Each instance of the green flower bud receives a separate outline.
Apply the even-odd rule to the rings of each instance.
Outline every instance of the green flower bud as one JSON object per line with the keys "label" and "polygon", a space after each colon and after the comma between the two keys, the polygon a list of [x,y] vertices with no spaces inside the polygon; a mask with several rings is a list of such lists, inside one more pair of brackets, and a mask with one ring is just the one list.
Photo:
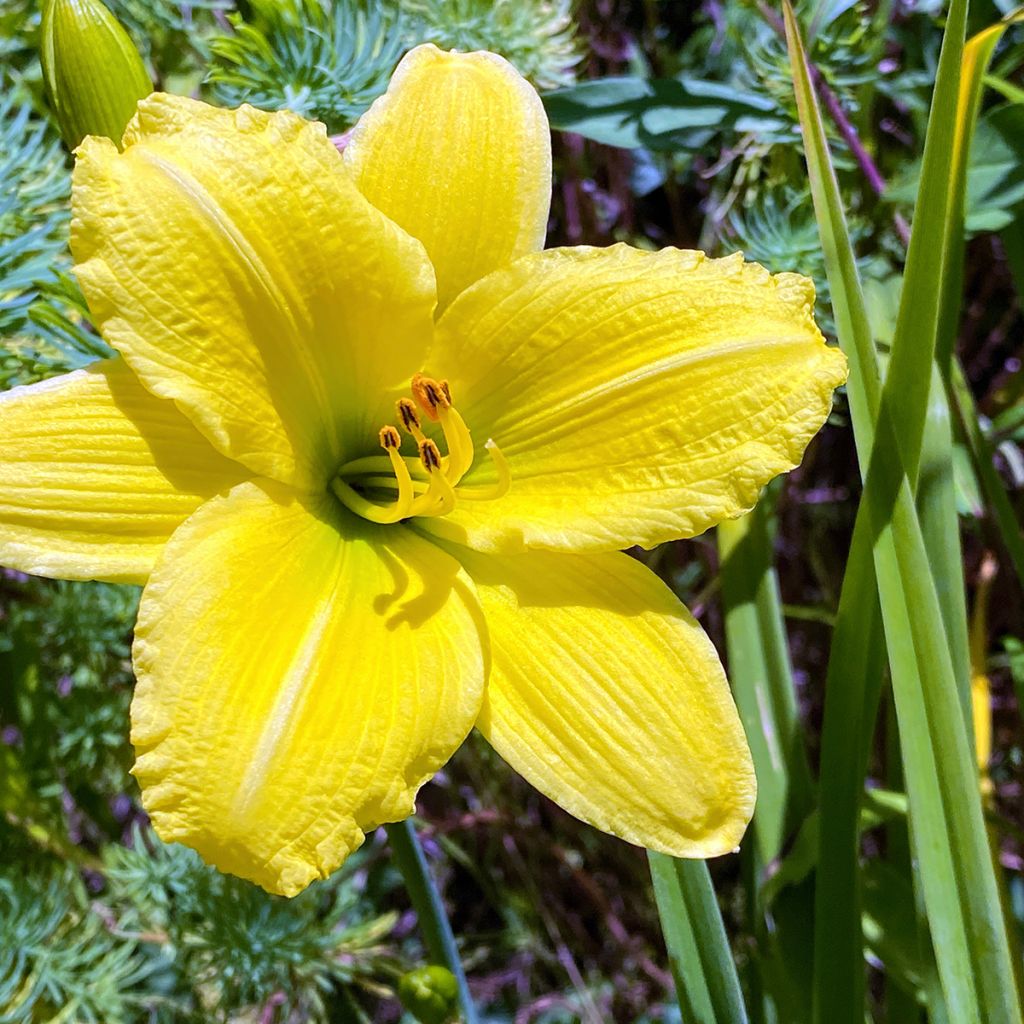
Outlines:
{"label": "green flower bud", "polygon": [[398,993],[403,1007],[423,1024],[450,1024],[458,1018],[458,986],[454,975],[443,967],[434,965],[419,968],[407,973],[399,980]]}
{"label": "green flower bud", "polygon": [[127,33],[101,0],[47,0],[42,19],[41,58],[47,92],[66,144],[73,150],[86,135],[106,136],[119,143],[139,100],[152,92],[152,84],[141,57]]}

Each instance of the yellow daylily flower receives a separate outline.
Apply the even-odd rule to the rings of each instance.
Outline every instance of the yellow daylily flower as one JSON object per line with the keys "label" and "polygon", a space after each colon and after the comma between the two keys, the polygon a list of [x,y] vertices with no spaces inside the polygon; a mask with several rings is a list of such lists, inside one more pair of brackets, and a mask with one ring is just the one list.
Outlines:
{"label": "yellow daylily flower", "polygon": [[713,644],[663,583],[620,549],[694,535],[751,507],[768,479],[795,466],[827,415],[846,363],[814,326],[810,281],[688,251],[577,248],[542,251],[551,187],[549,131],[539,97],[501,57],[443,52],[426,45],[409,53],[340,156],[321,127],[284,112],[227,111],[166,94],[142,100],[122,147],[91,137],[80,147],[74,177],[72,248],[93,317],[119,358],[0,396],[0,563],[35,574],[141,582],[131,726],[143,802],[161,838],[188,843],[216,866],[288,895],[336,868],[374,826],[409,815],[418,788],[447,760],[475,724],[514,769],[573,814],[623,839],[677,856],[706,857],[734,849],[751,815],[756,785],[744,736]]}

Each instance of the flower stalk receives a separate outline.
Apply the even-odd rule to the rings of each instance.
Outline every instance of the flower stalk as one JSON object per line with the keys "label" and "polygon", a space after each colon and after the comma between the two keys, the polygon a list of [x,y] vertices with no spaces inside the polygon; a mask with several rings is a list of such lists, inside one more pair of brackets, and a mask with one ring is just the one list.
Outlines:
{"label": "flower stalk", "polygon": [[463,1024],[477,1024],[477,1017],[450,923],[448,919],[438,890],[431,875],[411,818],[385,826],[395,863],[402,875],[411,901],[416,912],[425,946],[430,957],[434,962],[447,968],[455,978],[457,984]]}

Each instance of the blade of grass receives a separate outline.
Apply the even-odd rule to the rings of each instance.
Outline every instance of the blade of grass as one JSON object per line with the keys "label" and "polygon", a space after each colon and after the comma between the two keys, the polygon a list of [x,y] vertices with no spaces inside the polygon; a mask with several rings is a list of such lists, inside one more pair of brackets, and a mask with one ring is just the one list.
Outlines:
{"label": "blade of grass", "polygon": [[863,1024],[865,994],[861,900],[859,812],[870,744],[884,677],[885,652],[867,516],[858,516],[843,582],[826,677],[819,780],[820,808],[818,863],[815,891],[815,948],[813,978],[814,1019],[825,1024]]}
{"label": "blade of grass", "polygon": [[800,724],[777,577],[773,565],[773,518],[777,489],[767,489],[754,509],[745,516],[719,524],[717,531],[722,599],[730,681],[751,750],[758,784],[758,798],[748,840],[743,846],[746,916],[760,955],[750,958],[746,978],[752,1016],[757,1020],[807,1019],[810,1002],[810,979],[806,971],[793,968],[792,943],[808,941],[813,921],[812,885],[792,887],[785,891],[783,904],[771,906],[772,929],[766,926],[766,906],[762,894],[766,868],[781,856],[785,843],[812,811],[816,800]]}
{"label": "blade of grass", "polygon": [[[937,591],[962,710],[966,722],[970,722],[970,662],[962,551],[953,456],[953,436],[947,391],[937,365],[933,364],[916,493],[916,505]],[[907,339],[897,338],[895,343],[907,344]],[[968,728],[968,740],[973,737]]]}
{"label": "blade of grass", "polygon": [[753,821],[753,836],[763,866],[779,857],[784,840],[814,806],[813,785],[801,734],[777,578],[774,570],[769,522],[773,497],[765,494],[752,512],[738,519],[719,524],[717,536],[721,563],[721,582],[730,680],[750,745],[758,781],[758,798]]}
{"label": "blade of grass", "polygon": [[965,242],[964,233],[967,173],[971,146],[976,128],[986,74],[995,50],[1007,28],[1024,20],[1024,7],[1008,15],[1000,22],[976,34],[964,46],[953,139],[946,158],[946,170],[951,207],[946,227],[944,248],[947,254],[945,273],[943,278],[938,361],[944,375],[953,353],[962,295]]}
{"label": "blade of grass", "polygon": [[[815,952],[813,968],[814,1019],[825,1024],[862,1024],[865,1001],[859,853],[859,811],[871,731],[876,716],[884,662],[884,650],[868,517],[858,514],[843,583],[826,680],[819,787],[821,816],[815,902]],[[825,141],[825,135],[802,47],[787,18],[787,34],[807,153],[823,245],[826,252],[838,332],[846,350],[852,338],[868,350],[861,359],[851,358],[851,402],[868,390],[880,397],[881,385],[862,293]],[[872,420],[861,411],[860,418],[870,432]]]}
{"label": "blade of grass", "polygon": [[[870,538],[897,708],[917,857],[944,992],[954,1019],[970,1022],[1018,1022],[1021,1017],[992,863],[985,848],[983,821],[954,667],[945,639],[942,613],[902,453],[909,446],[916,477],[935,339],[924,339],[925,385],[910,379],[911,391],[897,418],[892,411],[892,397],[902,397],[899,387],[887,389],[883,403],[877,363],[837,185],[793,10],[785,3],[786,27],[814,200],[833,294],[841,296],[835,310],[841,343],[851,362],[849,397],[866,490],[857,517],[868,517],[869,527],[855,530],[855,538]],[[958,31],[961,39],[965,4],[954,1],[940,65],[940,76],[955,62],[954,73],[959,71]],[[908,422],[907,411],[917,410],[922,422]],[[902,369],[895,381],[907,387],[908,374]],[[894,420],[905,424],[907,433],[896,434]],[[851,561],[864,559],[864,550],[851,551]]]}
{"label": "blade of grass", "polygon": [[429,957],[434,963],[446,967],[454,976],[457,982],[462,1021],[466,1024],[478,1024],[478,1019],[451,927],[415,830],[412,817],[401,822],[389,824],[385,827],[395,863],[401,873],[414,909]]}
{"label": "blade of grass", "polygon": [[[954,338],[959,308],[950,309],[948,280],[962,261],[963,210],[966,167],[950,176],[950,159],[965,149],[962,128],[965,84],[968,91],[970,55],[964,50],[968,0],[954,0],[949,7],[925,140],[920,180],[898,314],[884,389],[909,486],[916,497],[921,527],[933,572],[964,720],[970,723],[970,671],[966,603],[962,573],[962,557],[953,473],[952,440],[948,402],[940,374],[932,368],[937,351],[942,365],[950,356],[942,351]],[[917,487],[924,469],[923,487]]]}
{"label": "blade of grass", "polygon": [[[966,720],[970,722],[970,663],[965,595],[958,569],[962,562],[953,477],[949,404],[960,404],[970,392],[957,386],[964,381],[954,349],[962,301],[965,246],[964,234],[967,170],[986,74],[994,52],[1007,27],[1024,19],[1024,9],[972,37],[964,46],[952,141],[948,159],[948,214],[943,225],[930,221],[931,228],[944,227],[944,260],[940,294],[936,356],[937,370],[932,373],[930,412],[925,433],[923,475],[918,494],[918,509],[937,583]],[[982,433],[971,400],[969,409],[958,408],[960,423],[995,521],[1018,570],[1018,578],[1024,582],[1024,545],[1006,493],[992,463],[991,451]]]}
{"label": "blade of grass", "polygon": [[[1010,26],[1024,21],[1023,7],[1008,15],[1000,22],[976,34],[965,44],[956,120],[956,132],[950,163],[951,210],[946,240],[948,255],[942,294],[941,331],[938,344],[938,364],[942,373],[990,510],[1005,547],[1010,555],[1019,581],[1024,584],[1024,545],[1020,527],[1001,480],[994,467],[992,448],[980,427],[973,399],[953,350],[962,299],[965,244],[964,237],[967,168],[987,72],[997,45]],[[1007,252],[1016,278],[1020,278],[1019,268],[1024,263],[1010,245]]]}
{"label": "blade of grass", "polygon": [[748,1020],[738,976],[706,862],[699,860],[682,860],[649,851],[648,855],[657,904],[684,1020],[698,1024],[747,1024]]}

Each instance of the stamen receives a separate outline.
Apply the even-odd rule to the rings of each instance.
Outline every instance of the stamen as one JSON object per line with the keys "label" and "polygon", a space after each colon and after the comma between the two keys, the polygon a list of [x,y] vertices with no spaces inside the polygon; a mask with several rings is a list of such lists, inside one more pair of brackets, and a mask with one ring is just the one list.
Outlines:
{"label": "stamen", "polygon": [[461,487],[456,490],[456,497],[460,499],[464,498],[468,500],[493,500],[504,496],[511,487],[511,472],[506,458],[492,438],[485,443],[485,448],[494,465],[498,478],[495,484],[481,487]]}
{"label": "stamen", "polygon": [[419,453],[420,461],[429,474],[441,468],[441,459],[440,452],[435,442],[429,439],[425,439],[419,443]]}
{"label": "stamen", "polygon": [[448,514],[455,506],[455,494],[452,486],[441,469],[441,456],[436,444],[431,439],[425,439],[419,446],[420,461],[429,474],[429,484],[426,492],[418,496],[413,503],[411,511],[412,516],[421,515],[437,516]]}
{"label": "stamen", "polygon": [[419,444],[425,439],[414,403],[409,398],[401,398],[396,403],[396,410],[404,428]]}
{"label": "stamen", "polygon": [[379,440],[381,447],[387,450],[400,448],[401,444],[401,438],[396,428],[386,424],[379,432]]}
{"label": "stamen", "polygon": [[[451,386],[447,380],[437,380],[417,373],[412,379],[411,388],[415,401],[408,398],[398,399],[395,408],[401,428],[416,440],[418,458],[402,457],[402,433],[389,423],[379,430],[379,443],[387,456],[364,456],[343,464],[330,486],[346,507],[374,523],[394,523],[412,517],[445,515],[452,511],[461,496],[469,500],[493,500],[507,493],[512,482],[507,460],[493,440],[489,439],[485,447],[495,467],[496,482],[487,486],[455,488],[474,463],[474,447],[469,428],[454,406]],[[441,428],[448,453],[444,455],[436,442],[423,432],[420,410]],[[380,503],[389,492],[395,492],[395,501],[389,505]]]}
{"label": "stamen", "polygon": [[334,478],[331,485],[339,500],[354,512],[369,521],[381,524],[393,524],[411,516],[414,503],[414,490],[409,470],[400,454],[401,437],[396,428],[387,424],[379,433],[380,446],[385,449],[395,476],[398,492],[395,502],[388,506],[381,506],[361,495],[339,476]]}
{"label": "stamen", "polygon": [[446,389],[441,383],[420,373],[413,375],[411,384],[412,392],[417,402],[432,421],[438,421],[440,410],[450,407],[450,389]]}
{"label": "stamen", "polygon": [[[343,465],[337,474],[346,479],[350,479],[373,473],[388,473],[391,469],[391,462],[389,458],[384,456],[369,456],[356,459]],[[414,478],[421,477],[424,481],[426,477],[418,457],[403,457],[403,461]]]}
{"label": "stamen", "polygon": [[457,484],[473,463],[474,449],[470,434],[460,414],[453,407],[440,410],[439,417],[448,450],[446,474],[453,485]]}

